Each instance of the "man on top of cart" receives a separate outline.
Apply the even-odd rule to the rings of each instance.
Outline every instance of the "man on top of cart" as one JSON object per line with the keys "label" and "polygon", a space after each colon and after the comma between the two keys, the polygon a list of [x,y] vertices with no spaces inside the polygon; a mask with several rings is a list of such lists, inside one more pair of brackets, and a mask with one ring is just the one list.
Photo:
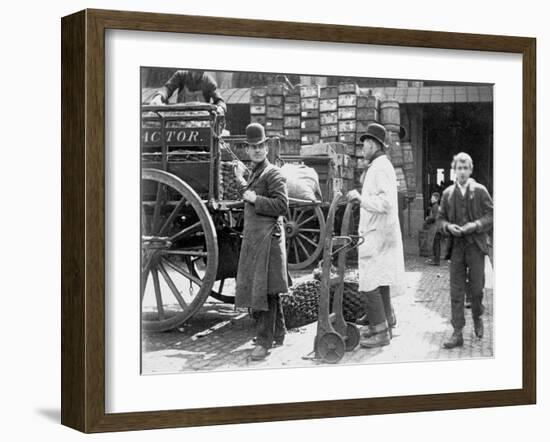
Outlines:
{"label": "man on top of cart", "polygon": [[216,104],[218,108],[218,113],[225,114],[227,110],[226,104],[217,90],[217,84],[213,78],[203,70],[177,70],[157,93],[153,97],[150,103],[152,105],[160,105],[168,103],[171,96],[177,89],[177,103],[194,102],[203,102]]}
{"label": "man on top of cart", "polygon": [[386,135],[385,127],[373,122],[367,128],[365,133],[359,138],[363,145],[363,156],[369,163],[365,175],[361,195],[356,189],[347,193],[348,201],[357,201],[360,205],[360,213],[359,234],[365,239],[358,249],[359,261],[359,291],[366,297],[366,314],[370,325],[361,329],[361,345],[368,348],[389,345],[391,337],[391,330],[397,323],[390,296],[390,286],[400,282],[404,273],[404,260],[402,239],[398,215],[397,180],[393,166],[384,151]]}
{"label": "man on top of cart", "polygon": [[288,291],[287,264],[283,218],[288,208],[288,198],[286,182],[278,167],[271,164],[267,158],[268,148],[264,128],[261,124],[253,123],[247,126],[246,131],[248,155],[253,164],[253,169],[248,181],[244,180],[242,168],[236,167],[235,172],[243,191],[244,209],[244,218],[243,239],[239,259],[237,276],[235,306],[250,308],[257,316],[256,345],[251,354],[251,360],[263,360],[267,355],[275,340],[275,345],[282,345],[286,332],[280,294]]}

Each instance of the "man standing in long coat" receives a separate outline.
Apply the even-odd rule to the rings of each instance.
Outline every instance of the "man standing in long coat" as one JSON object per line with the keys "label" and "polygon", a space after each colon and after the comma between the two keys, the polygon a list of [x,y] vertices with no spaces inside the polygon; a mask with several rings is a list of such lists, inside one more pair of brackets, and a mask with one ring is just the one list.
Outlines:
{"label": "man standing in long coat", "polygon": [[368,126],[365,133],[359,138],[363,145],[363,154],[369,165],[365,175],[361,194],[354,189],[348,193],[348,201],[357,201],[360,205],[360,214],[359,233],[365,240],[359,247],[359,290],[366,298],[366,314],[370,325],[361,329],[361,345],[368,348],[389,345],[391,337],[391,329],[396,323],[396,317],[391,303],[390,286],[401,282],[404,272],[404,260],[402,239],[398,213],[397,180],[393,166],[384,152],[386,133],[384,126],[374,123]]}
{"label": "man standing in long coat", "polygon": [[288,199],[286,181],[278,167],[271,164],[267,158],[268,147],[263,126],[254,122],[246,128],[248,153],[254,166],[250,178],[245,182],[240,168],[236,168],[236,174],[244,189],[243,200],[245,201],[243,239],[239,260],[236,285],[236,306],[251,308],[258,315],[256,345],[251,355],[252,360],[260,360],[266,357],[275,340],[276,345],[282,345],[286,331],[282,307],[279,294],[288,291],[287,262],[283,218],[288,208]]}

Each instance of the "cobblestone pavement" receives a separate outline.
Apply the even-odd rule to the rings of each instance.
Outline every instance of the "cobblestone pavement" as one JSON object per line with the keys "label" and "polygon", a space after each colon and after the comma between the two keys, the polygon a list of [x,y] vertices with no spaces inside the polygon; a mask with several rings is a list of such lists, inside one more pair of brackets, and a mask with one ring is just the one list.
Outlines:
{"label": "cobblestone pavement", "polygon": [[[289,330],[283,346],[272,349],[267,359],[257,362],[250,360],[249,355],[253,347],[254,323],[246,311],[234,309],[232,305],[215,302],[205,304],[202,310],[180,329],[164,333],[147,333],[143,335],[142,356],[142,374],[205,370],[230,370],[246,368],[274,368],[316,366],[321,362],[304,359],[312,350],[317,324],[313,323],[303,327]],[[464,346],[450,350],[442,348],[442,343],[451,333],[450,318],[449,279],[448,263],[444,260],[440,267],[429,266],[425,259],[408,253],[406,257],[406,276],[404,286],[394,291],[393,301],[398,321],[390,346],[373,349],[359,347],[345,355],[340,364],[358,364],[493,357],[493,290],[485,288],[485,336],[481,341],[474,336],[470,311],[466,310],[466,326],[464,330]],[[311,278],[311,270],[292,274],[295,281]],[[406,250],[415,250],[408,246]]]}

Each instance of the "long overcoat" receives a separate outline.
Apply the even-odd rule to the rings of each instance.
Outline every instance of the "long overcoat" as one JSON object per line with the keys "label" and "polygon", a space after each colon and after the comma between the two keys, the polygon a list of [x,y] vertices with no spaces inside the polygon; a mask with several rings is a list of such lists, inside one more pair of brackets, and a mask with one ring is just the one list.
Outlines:
{"label": "long overcoat", "polygon": [[266,160],[256,167],[246,185],[244,190],[252,190],[258,195],[254,204],[245,201],[243,239],[239,259],[236,286],[236,307],[246,307],[261,311],[268,311],[267,295],[288,292],[287,262],[283,216],[288,210],[288,199],[286,181],[280,172],[279,168],[273,165]]}
{"label": "long overcoat", "polygon": [[367,170],[362,188],[359,233],[365,240],[359,247],[359,291],[370,291],[375,289],[379,286],[400,284],[404,275],[404,260],[402,239],[398,214],[397,181],[394,169],[386,155],[380,155],[373,160]]}

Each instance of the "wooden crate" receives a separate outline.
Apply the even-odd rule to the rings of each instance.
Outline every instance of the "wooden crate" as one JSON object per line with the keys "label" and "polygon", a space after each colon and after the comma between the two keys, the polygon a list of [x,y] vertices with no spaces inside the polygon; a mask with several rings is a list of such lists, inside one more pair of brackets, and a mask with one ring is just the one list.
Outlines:
{"label": "wooden crate", "polygon": [[320,91],[320,98],[323,99],[337,99],[338,95],[338,86],[325,86],[327,87],[322,87]]}
{"label": "wooden crate", "polygon": [[282,107],[283,105],[283,97],[281,96],[269,96],[269,94],[266,98],[266,104],[269,106],[275,106]]}
{"label": "wooden crate", "polygon": [[338,142],[338,137],[323,137],[321,132],[320,142],[323,143],[327,143]]}
{"label": "wooden crate", "polygon": [[320,124],[322,125],[337,124],[338,120],[338,112],[321,112],[320,115]]}
{"label": "wooden crate", "polygon": [[359,89],[357,84],[356,83],[348,82],[343,82],[345,83],[340,83],[338,86],[338,94],[342,95],[343,94],[355,94],[355,95],[359,93]]}
{"label": "wooden crate", "polygon": [[319,99],[317,98],[305,98],[301,99],[301,107],[302,111],[307,110],[319,110]]}
{"label": "wooden crate", "polygon": [[292,95],[288,95],[284,97],[284,103],[300,103],[301,98],[299,94],[294,94]]}
{"label": "wooden crate", "polygon": [[356,115],[357,113],[357,120],[370,121],[375,122],[379,121],[379,114],[378,109],[374,108],[370,108],[366,107],[368,108],[357,108]]}
{"label": "wooden crate", "polygon": [[266,113],[266,117],[269,119],[283,119],[283,107],[277,106],[267,106]]}
{"label": "wooden crate", "polygon": [[250,107],[250,111],[251,115],[265,115],[266,113],[266,106],[264,105],[251,105]]}
{"label": "wooden crate", "polygon": [[280,151],[282,155],[300,155],[301,143],[299,140],[291,140],[285,139],[281,144],[281,151]]}
{"label": "wooden crate", "polygon": [[266,118],[265,115],[251,115],[251,123],[258,123],[265,127],[266,122]]}
{"label": "wooden crate", "polygon": [[338,125],[336,124],[330,124],[328,125],[321,125],[320,128],[320,134],[321,138],[330,138],[334,137],[337,141],[338,135]]}
{"label": "wooden crate", "polygon": [[261,97],[265,98],[267,94],[267,87],[262,86],[260,87],[252,87],[250,93],[252,98],[253,97]]}
{"label": "wooden crate", "polygon": [[310,119],[319,118],[319,116],[320,114],[318,109],[315,109],[311,110],[302,110],[300,113],[301,117],[304,119]]}
{"label": "wooden crate", "polygon": [[338,122],[338,129],[339,133],[348,132],[356,132],[356,120],[344,120]]}
{"label": "wooden crate", "polygon": [[338,134],[339,140],[340,142],[345,143],[351,143],[355,144],[356,142],[356,133],[354,132],[344,132]]}
{"label": "wooden crate", "polygon": [[266,119],[265,129],[268,130],[274,130],[278,131],[282,134],[283,128],[283,120],[281,119]]}
{"label": "wooden crate", "polygon": [[292,115],[290,116],[284,116],[283,123],[283,127],[286,128],[300,128],[300,125],[301,119],[299,115]]}
{"label": "wooden crate", "polygon": [[319,132],[320,130],[320,124],[319,119],[301,119],[300,127],[303,133],[304,132]]}
{"label": "wooden crate", "polygon": [[264,97],[259,97],[251,96],[250,98],[250,102],[249,102],[251,106],[254,105],[265,105],[266,103],[266,98]]}
{"label": "wooden crate", "polygon": [[305,99],[306,98],[318,98],[319,96],[319,86],[317,85],[309,85],[307,86],[301,86],[300,89],[300,94],[301,98]]}
{"label": "wooden crate", "polygon": [[287,103],[285,102],[283,109],[283,114],[286,115],[300,115],[301,107],[300,108],[300,103]]}
{"label": "wooden crate", "polygon": [[283,134],[286,139],[291,140],[300,140],[301,138],[301,133],[300,129],[288,128],[284,128],[283,130]]}
{"label": "wooden crate", "polygon": [[267,137],[279,137],[283,136],[283,135],[282,131],[278,130],[266,130],[265,132]]}
{"label": "wooden crate", "polygon": [[320,142],[320,134],[318,133],[307,133],[305,134],[301,134],[301,141],[303,145],[310,144],[315,144]]}
{"label": "wooden crate", "polygon": [[336,142],[334,143],[324,143],[316,144],[308,146],[303,146],[301,151],[301,155],[306,156],[333,156],[340,155],[345,153],[345,146],[341,143]]}
{"label": "wooden crate", "polygon": [[370,108],[379,109],[379,102],[380,102],[378,97],[373,95],[367,95],[363,96],[361,95],[357,97],[357,107],[360,108]]}
{"label": "wooden crate", "polygon": [[337,111],[338,107],[338,102],[337,98],[333,98],[335,99],[320,99],[319,110],[322,112],[330,112]]}
{"label": "wooden crate", "polygon": [[356,106],[357,100],[357,95],[353,94],[342,94],[338,96],[338,107],[345,107]]}
{"label": "wooden crate", "polygon": [[340,107],[342,108],[338,108],[338,120],[355,120],[357,117],[356,112],[356,108],[354,107]]}

